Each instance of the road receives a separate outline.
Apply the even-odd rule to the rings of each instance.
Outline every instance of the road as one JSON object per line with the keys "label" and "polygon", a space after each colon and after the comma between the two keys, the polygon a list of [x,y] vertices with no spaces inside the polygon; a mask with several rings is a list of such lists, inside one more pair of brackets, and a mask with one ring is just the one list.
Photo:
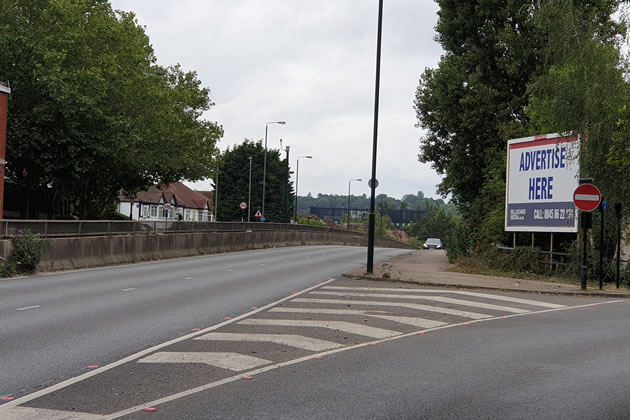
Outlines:
{"label": "road", "polygon": [[[285,296],[295,289],[307,287],[365,263],[366,249],[357,247],[312,247],[280,248],[173,260],[11,279],[0,280],[0,370],[0,395],[22,395],[81,373],[89,365],[109,363],[142,349],[182,335],[193,328],[216,323],[226,317],[245,312],[253,306],[260,306]],[[375,259],[385,258],[406,251],[387,249],[375,249]]]}
{"label": "road", "polygon": [[[115,351],[101,350],[110,358],[84,357],[78,362],[60,359],[72,367],[53,385],[32,394],[41,384],[19,394],[12,389],[3,394],[19,397],[0,405],[0,418],[10,420],[30,418],[71,419],[231,419],[252,418],[275,419],[363,418],[378,419],[454,418],[629,418],[630,406],[625,397],[630,385],[630,299],[579,297],[430,288],[413,285],[337,278],[340,272],[363,262],[363,250],[343,247],[312,247],[263,251],[64,274],[84,276],[111,270],[128,270],[128,283],[94,281],[93,287],[105,287],[99,294],[117,301],[141,290],[148,293],[149,309],[138,309],[139,320],[128,319],[127,339],[114,342]],[[119,343],[131,341],[138,326],[151,323],[141,317],[163,314],[169,332],[158,338],[159,328],[131,346]],[[29,309],[36,301],[20,301],[19,315],[53,307],[55,286],[51,284],[48,292],[41,295],[41,307]],[[187,285],[210,270],[213,274],[185,293],[167,284]],[[107,319],[94,335],[103,343],[113,320]],[[263,281],[240,280],[234,269]],[[159,277],[164,272],[163,280],[140,282],[139,277]],[[206,305],[194,305],[198,294],[205,294]],[[234,291],[228,283],[241,281],[245,284]],[[56,276],[41,276],[38,286],[44,288],[45,281]],[[48,361],[22,356],[34,363],[46,365]],[[58,319],[57,335],[63,332],[64,319]],[[385,255],[399,254],[400,250],[379,250]],[[100,302],[86,292],[93,308]],[[188,307],[197,312],[187,319]],[[80,340],[78,347],[91,347]],[[123,311],[120,303],[113,312]]]}

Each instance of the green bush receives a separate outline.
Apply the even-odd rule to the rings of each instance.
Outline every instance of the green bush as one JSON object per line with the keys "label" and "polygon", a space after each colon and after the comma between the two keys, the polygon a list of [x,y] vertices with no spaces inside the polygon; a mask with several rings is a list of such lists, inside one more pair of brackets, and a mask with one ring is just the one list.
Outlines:
{"label": "green bush", "polygon": [[26,273],[34,273],[40,260],[42,251],[43,244],[40,239],[38,234],[34,234],[28,230],[25,231],[19,230],[17,234],[11,237],[12,247],[9,264],[14,264],[17,272]]}
{"label": "green bush", "polygon": [[323,221],[318,219],[306,218],[299,218],[298,224],[304,225],[319,226],[327,227],[328,225]]}
{"label": "green bush", "polygon": [[500,252],[496,258],[490,261],[490,267],[508,272],[520,272],[543,273],[543,266],[539,261],[541,257],[539,248],[524,247],[517,247],[507,252]]}

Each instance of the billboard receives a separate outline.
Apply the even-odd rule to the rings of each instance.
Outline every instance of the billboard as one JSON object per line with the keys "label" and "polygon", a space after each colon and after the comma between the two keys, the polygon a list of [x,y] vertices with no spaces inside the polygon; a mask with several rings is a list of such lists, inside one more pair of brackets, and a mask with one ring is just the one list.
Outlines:
{"label": "billboard", "polygon": [[509,140],[507,154],[505,231],[544,232],[578,232],[577,210],[573,201],[573,194],[579,183],[579,161],[580,139],[578,134],[549,134],[538,136]]}

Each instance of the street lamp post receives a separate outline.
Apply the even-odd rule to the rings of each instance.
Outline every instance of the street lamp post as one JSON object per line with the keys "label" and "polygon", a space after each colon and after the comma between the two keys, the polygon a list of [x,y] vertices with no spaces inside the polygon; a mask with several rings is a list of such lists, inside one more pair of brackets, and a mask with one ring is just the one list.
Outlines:
{"label": "street lamp post", "polygon": [[278,124],[283,125],[287,123],[284,121],[277,121],[275,122],[267,122],[265,128],[265,133],[264,156],[263,179],[263,184],[262,207],[262,214],[266,219],[265,210],[265,204],[266,182],[266,160],[267,148],[267,144],[268,124]]}
{"label": "street lamp post", "polygon": [[282,139],[280,139],[280,147],[281,151],[286,151],[286,160],[285,158],[286,166],[286,173],[287,179],[284,188],[284,217],[286,222],[289,223],[288,204],[288,196],[289,174],[290,176],[289,167],[289,156],[290,146],[287,145],[285,149],[282,146]]}
{"label": "street lamp post", "polygon": [[296,179],[295,200],[295,220],[297,223],[297,214],[298,194],[298,190],[299,170],[299,160],[303,158],[312,159],[312,156],[308,155],[309,156],[302,156],[297,158],[296,163]]}
{"label": "street lamp post", "polygon": [[347,230],[351,229],[350,228],[350,203],[351,191],[350,193],[351,183],[353,181],[357,181],[361,182],[363,180],[361,179],[350,179],[348,183],[348,213]]}
{"label": "street lamp post", "polygon": [[249,181],[248,200],[248,204],[247,202],[248,208],[248,223],[250,223],[251,202],[251,185],[252,165],[252,158],[250,155],[249,160]]}

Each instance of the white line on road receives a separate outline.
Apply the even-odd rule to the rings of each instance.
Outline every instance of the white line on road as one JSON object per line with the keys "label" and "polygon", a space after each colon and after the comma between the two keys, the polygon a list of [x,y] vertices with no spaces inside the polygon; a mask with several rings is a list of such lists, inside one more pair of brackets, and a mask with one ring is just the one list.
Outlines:
{"label": "white line on road", "polygon": [[360,287],[327,286],[326,286],[321,289],[334,290],[352,290],[374,292],[398,292],[421,293],[442,293],[464,295],[504,301],[510,302],[550,308],[561,308],[566,306],[564,305],[556,304],[526,299],[495,295],[484,293],[454,290],[419,289],[397,288],[382,288]]}
{"label": "white line on road", "polygon": [[19,308],[15,309],[18,311],[23,311],[33,309],[41,308],[41,305],[34,305],[32,306],[31,306]]}
{"label": "white line on road", "polygon": [[2,414],[2,420],[22,420],[37,419],[60,420],[88,420],[105,419],[105,417],[101,415],[71,411],[65,411],[28,407],[14,407]]}
{"label": "white line on road", "polygon": [[402,307],[424,311],[440,313],[448,315],[460,316],[471,319],[480,319],[491,318],[491,315],[477,313],[447,308],[412,303],[400,302],[365,301],[336,299],[321,299],[297,298],[290,302],[326,304],[362,305],[398,307]]}
{"label": "white line on road", "polygon": [[443,322],[414,317],[397,316],[382,314],[374,314],[368,312],[383,312],[381,311],[373,311],[344,309],[315,309],[301,308],[277,307],[272,309],[268,312],[297,313],[324,314],[343,315],[360,315],[372,317],[415,326],[422,328],[432,328],[448,324]]}
{"label": "white line on road", "polygon": [[190,280],[196,278],[192,276],[190,277],[185,277],[184,280]]}
{"label": "white line on road", "polygon": [[268,360],[264,359],[232,352],[158,352],[139,360],[138,363],[181,363],[204,364],[233,371],[241,371],[261,366],[272,362]]}
{"label": "white line on road", "polygon": [[[113,420],[142,410],[146,407],[153,407],[176,400],[229,383],[241,380],[244,374],[240,374],[226,378],[155,400],[148,402],[107,415],[107,420]],[[365,347],[373,343],[362,343],[341,348],[329,350],[315,355],[309,355],[304,357],[266,366],[244,373],[246,376],[255,376],[270,371],[308,361],[312,361],[314,356],[319,356],[324,357],[329,355]],[[418,332],[412,332],[380,340],[375,343],[381,343],[416,336]],[[560,311],[594,306],[595,304],[586,304],[577,306],[546,310],[540,311],[544,313]],[[465,323],[451,324],[434,328],[428,331],[437,331],[449,328],[453,328],[469,323]],[[482,322],[505,318],[503,316],[477,320],[471,322]],[[624,302],[624,300],[614,300],[598,303],[602,305],[606,304]],[[508,315],[508,318],[533,315],[534,312],[524,314]],[[0,413],[2,410],[2,406],[0,406]]]}
{"label": "white line on road", "polygon": [[[87,379],[115,368],[163,348],[198,336],[220,328],[278,305],[297,296],[336,280],[331,278],[322,283],[308,288],[251,311],[234,318],[195,332],[171,340],[141,351],[109,364],[74,377],[6,403],[0,405],[0,418],[10,408],[20,405]],[[114,416],[109,414],[108,418]]]}
{"label": "white line on road", "polygon": [[514,313],[526,313],[531,311],[529,310],[521,309],[503,306],[470,301],[445,297],[433,296],[426,296],[391,294],[353,293],[355,292],[337,292],[316,291],[308,293],[311,295],[324,295],[339,296],[343,297],[347,296],[366,297],[392,298],[403,299],[429,300],[439,302],[479,308]]}
{"label": "white line on road", "polygon": [[126,292],[136,290],[136,288],[126,288],[121,290],[124,292]]}
{"label": "white line on road", "polygon": [[349,333],[375,338],[383,338],[396,336],[402,334],[396,331],[373,327],[363,325],[344,321],[329,321],[307,320],[262,319],[244,319],[237,324],[248,325],[275,326],[298,327],[308,327],[323,328],[343,331]]}
{"label": "white line on road", "polygon": [[299,335],[283,334],[259,334],[237,333],[210,333],[194,339],[195,340],[230,341],[266,342],[274,343],[316,352],[342,347],[344,345],[328,341]]}

